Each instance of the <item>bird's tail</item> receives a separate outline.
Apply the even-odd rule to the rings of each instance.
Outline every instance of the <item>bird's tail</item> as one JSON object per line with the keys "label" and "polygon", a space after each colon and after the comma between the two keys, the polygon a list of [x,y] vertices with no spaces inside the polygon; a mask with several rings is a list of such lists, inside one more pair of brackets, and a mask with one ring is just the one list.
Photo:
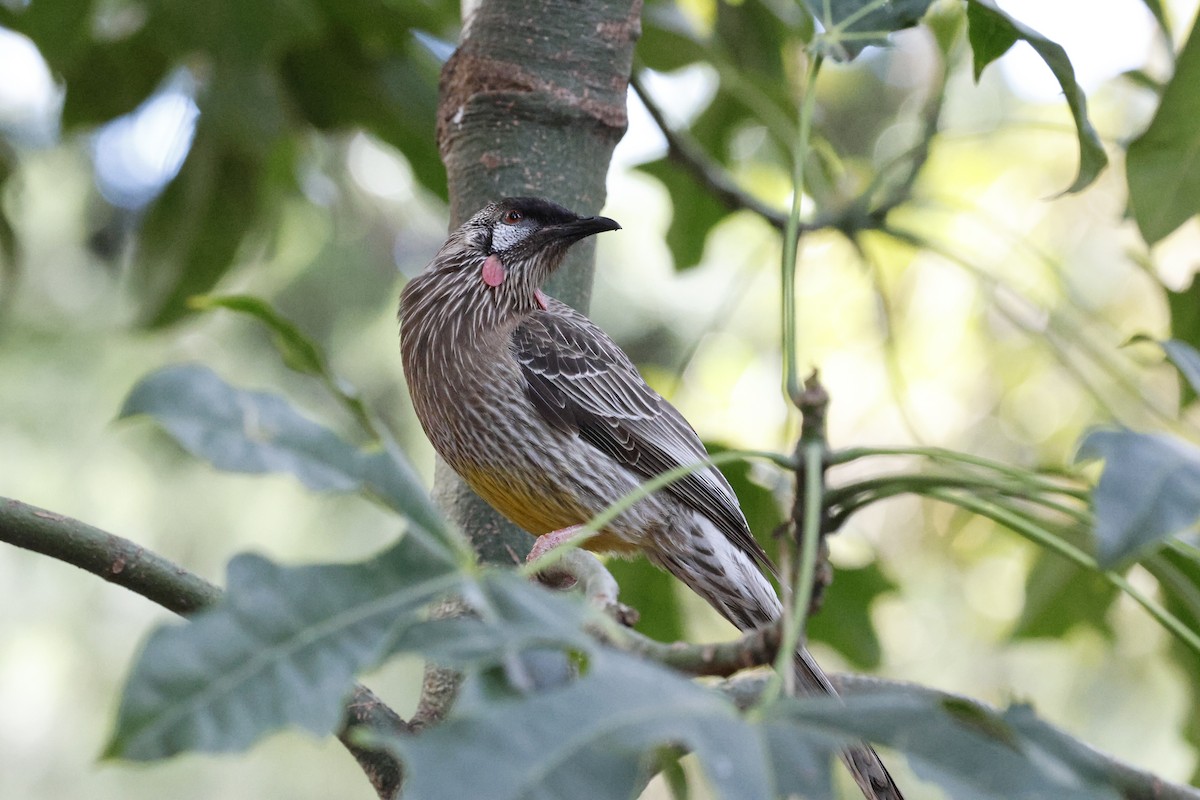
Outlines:
{"label": "bird's tail", "polygon": [[[847,746],[838,754],[862,792],[865,800],[903,800],[903,795],[876,751],[867,742],[859,742]],[[795,654],[794,664],[796,687],[799,693],[807,695],[818,695],[825,694],[837,696],[835,688],[806,648],[802,646]]]}
{"label": "bird's tail", "polygon": [[[708,602],[735,626],[744,631],[778,620],[782,613],[782,607],[773,587],[751,556],[737,547],[702,515],[696,514],[696,520],[703,548],[697,548],[693,539],[691,548],[682,552],[662,547],[647,552],[652,561],[672,573]],[[903,796],[878,755],[867,742],[858,742],[844,748],[839,754],[861,789],[866,800],[903,800]],[[794,656],[797,694],[818,696],[839,694],[806,648],[801,646]]]}

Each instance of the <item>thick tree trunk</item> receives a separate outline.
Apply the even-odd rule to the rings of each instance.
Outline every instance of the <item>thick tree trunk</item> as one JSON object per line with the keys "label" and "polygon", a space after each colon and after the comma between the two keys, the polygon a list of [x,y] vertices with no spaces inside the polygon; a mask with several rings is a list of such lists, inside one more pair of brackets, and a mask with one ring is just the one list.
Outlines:
{"label": "thick tree trunk", "polygon": [[[507,196],[532,195],[545,197],[583,214],[597,214],[606,199],[605,181],[612,150],[626,129],[626,95],[634,45],[640,29],[641,0],[483,0],[467,19],[460,45],[443,70],[437,135],[440,151],[448,173],[452,230],[488,202]],[[495,513],[439,461],[434,492],[449,517],[470,535],[482,560],[510,564],[526,554],[533,539]],[[549,293],[584,311],[590,295],[594,246],[589,239],[571,250],[566,263],[548,287]]]}

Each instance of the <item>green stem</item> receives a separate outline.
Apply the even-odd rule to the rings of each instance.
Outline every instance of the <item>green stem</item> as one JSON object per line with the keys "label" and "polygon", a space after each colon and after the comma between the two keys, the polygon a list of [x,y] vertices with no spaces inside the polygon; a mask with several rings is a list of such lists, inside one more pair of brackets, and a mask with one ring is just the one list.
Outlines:
{"label": "green stem", "polygon": [[799,247],[799,236],[801,205],[804,192],[804,173],[808,152],[816,94],[816,81],[824,58],[817,53],[810,61],[804,97],[802,102],[793,168],[794,192],[783,243],[782,266],[782,317],[784,364],[784,388],[787,398],[795,404],[802,391],[798,368],[795,296],[796,270]]}
{"label": "green stem", "polygon": [[1034,472],[970,454],[942,448],[917,446],[913,447],[848,448],[832,452],[828,461],[831,466],[842,465],[865,457],[905,455],[929,458],[933,460],[964,464],[990,470],[1007,476],[1026,485],[1081,500],[1086,501],[1089,495],[1088,490],[1071,486],[1064,482],[1074,480],[1072,476],[1064,475],[1061,483]]}
{"label": "green stem", "polygon": [[874,478],[828,490],[826,494],[827,505],[836,508],[837,518],[842,519],[872,503],[906,493],[925,494],[932,489],[968,489],[1004,497],[1014,497],[1061,514],[1080,524],[1091,524],[1092,518],[1086,510],[1054,500],[1047,493],[1031,492],[1028,483],[998,483],[995,479],[961,476],[910,474]]}
{"label": "green stem", "polygon": [[928,496],[956,505],[990,519],[1084,568],[1098,573],[1140,605],[1165,628],[1200,656],[1200,635],[1163,607],[1130,584],[1123,576],[1114,571],[1101,569],[1093,558],[1078,548],[1008,509],[967,496],[961,496],[948,491],[931,491]]}

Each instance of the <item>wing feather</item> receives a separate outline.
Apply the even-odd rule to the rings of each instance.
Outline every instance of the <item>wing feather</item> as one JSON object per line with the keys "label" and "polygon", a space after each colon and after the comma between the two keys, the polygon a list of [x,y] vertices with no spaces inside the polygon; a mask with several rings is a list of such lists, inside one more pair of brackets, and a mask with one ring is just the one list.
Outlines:
{"label": "wing feather", "polygon": [[[596,325],[561,302],[548,297],[549,311],[531,315],[512,333],[513,350],[525,380],[528,399],[547,423],[560,429],[576,431],[582,439],[635,474],[645,479],[709,457],[696,433],[677,410],[647,385],[625,353]],[[768,557],[750,532],[732,488],[717,469],[709,466],[671,484],[665,491],[680,502],[709,519],[736,546],[770,569]]]}

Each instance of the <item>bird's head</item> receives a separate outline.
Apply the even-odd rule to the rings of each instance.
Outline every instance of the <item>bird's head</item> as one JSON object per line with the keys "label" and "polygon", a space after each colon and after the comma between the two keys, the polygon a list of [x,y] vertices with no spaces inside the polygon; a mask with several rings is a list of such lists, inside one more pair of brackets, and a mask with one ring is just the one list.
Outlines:
{"label": "bird's head", "polygon": [[582,217],[561,206],[541,198],[512,197],[490,204],[479,211],[450,238],[459,238],[458,246],[465,249],[459,267],[469,273],[463,277],[476,282],[481,291],[514,300],[519,307],[526,301],[537,302],[536,294],[542,285],[560,265],[568,248],[577,241],[600,232],[619,229],[620,225],[611,219],[599,216]]}

